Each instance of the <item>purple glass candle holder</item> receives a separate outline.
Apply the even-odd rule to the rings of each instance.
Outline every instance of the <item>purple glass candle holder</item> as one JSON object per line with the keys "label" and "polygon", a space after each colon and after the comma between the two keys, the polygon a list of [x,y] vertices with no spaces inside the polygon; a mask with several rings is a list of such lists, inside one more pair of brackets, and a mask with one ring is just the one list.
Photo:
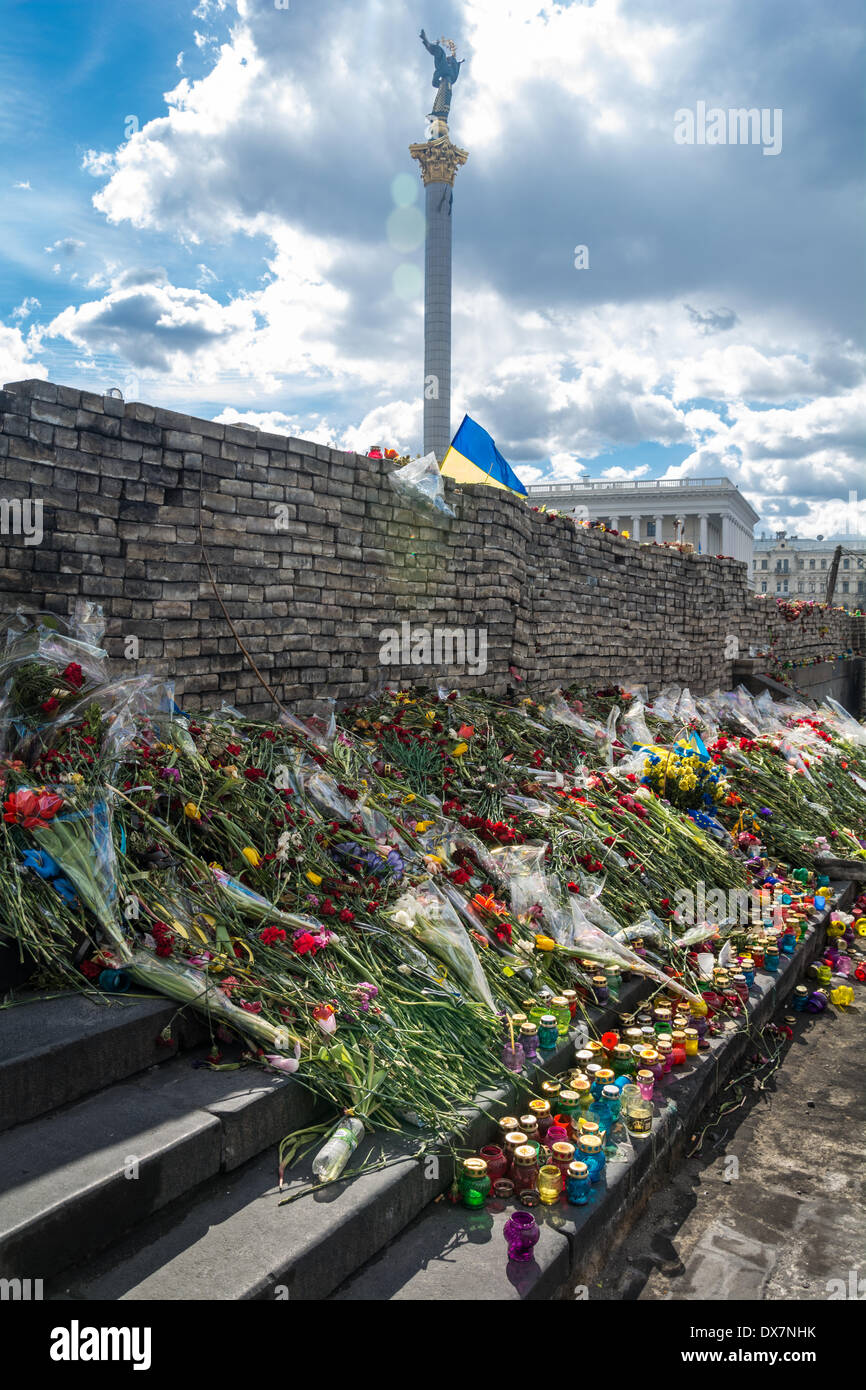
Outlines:
{"label": "purple glass candle holder", "polygon": [[518,1073],[522,1071],[525,1059],[524,1050],[520,1042],[515,1042],[515,1046],[512,1048],[509,1041],[503,1045],[502,1060],[505,1067],[513,1072]]}
{"label": "purple glass candle holder", "polygon": [[540,1237],[540,1231],[534,1216],[528,1211],[515,1211],[504,1225],[503,1233],[507,1243],[509,1261],[528,1262],[533,1258],[534,1248]]}

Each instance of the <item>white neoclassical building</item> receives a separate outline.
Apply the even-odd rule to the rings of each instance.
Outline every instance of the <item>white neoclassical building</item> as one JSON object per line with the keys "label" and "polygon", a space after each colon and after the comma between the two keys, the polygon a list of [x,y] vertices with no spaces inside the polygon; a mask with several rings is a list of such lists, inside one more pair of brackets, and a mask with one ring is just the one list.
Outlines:
{"label": "white neoclassical building", "polygon": [[729,556],[748,564],[751,572],[753,560],[753,527],[760,517],[729,478],[693,477],[681,480],[609,480],[584,477],[575,481],[532,485],[528,487],[529,504],[559,511],[587,520],[600,521],[613,530],[627,531],[634,540],[691,542],[699,553]]}
{"label": "white neoclassical building", "polygon": [[834,594],[834,602],[839,605],[862,604],[866,598],[866,537],[855,535],[836,535],[818,538],[803,537],[780,531],[771,536],[764,535],[756,539],[751,579],[754,590],[758,593],[784,597],[796,595],[819,601],[824,598],[833,557],[837,544],[843,546]]}

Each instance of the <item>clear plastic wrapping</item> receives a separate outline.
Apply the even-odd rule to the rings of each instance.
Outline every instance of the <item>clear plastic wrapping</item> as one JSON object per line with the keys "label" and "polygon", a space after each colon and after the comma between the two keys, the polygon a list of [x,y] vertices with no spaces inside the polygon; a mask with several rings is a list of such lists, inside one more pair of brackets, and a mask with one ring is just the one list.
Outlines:
{"label": "clear plastic wrapping", "polygon": [[388,474],[388,481],[404,502],[419,508],[440,524],[448,524],[457,515],[446,501],[440,469],[435,453],[431,452],[411,461],[402,467]]}
{"label": "clear plastic wrapping", "polygon": [[398,930],[407,931],[450,970],[469,992],[495,1013],[496,1007],[484,973],[466,929],[461,923],[453,906],[438,889],[432,879],[425,879],[414,889],[405,893],[398,899],[391,912],[391,920]]}

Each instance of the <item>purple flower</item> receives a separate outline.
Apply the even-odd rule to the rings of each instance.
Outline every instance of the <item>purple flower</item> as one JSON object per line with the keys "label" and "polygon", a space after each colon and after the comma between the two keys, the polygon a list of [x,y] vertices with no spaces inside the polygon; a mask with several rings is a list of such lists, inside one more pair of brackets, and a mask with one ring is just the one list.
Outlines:
{"label": "purple flower", "polygon": [[180,779],[180,773],[178,769],[173,767],[167,767],[162,769],[160,776],[166,780],[171,780],[178,783]]}

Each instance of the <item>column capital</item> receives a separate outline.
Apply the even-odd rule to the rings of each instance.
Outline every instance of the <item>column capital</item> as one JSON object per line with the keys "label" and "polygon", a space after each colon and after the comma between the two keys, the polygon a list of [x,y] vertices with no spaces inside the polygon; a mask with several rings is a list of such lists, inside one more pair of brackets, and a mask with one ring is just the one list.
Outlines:
{"label": "column capital", "polygon": [[421,174],[425,187],[432,183],[446,183],[452,186],[457,171],[468,159],[468,152],[452,144],[447,134],[436,139],[410,145],[409,150],[411,157],[418,161],[421,167]]}

